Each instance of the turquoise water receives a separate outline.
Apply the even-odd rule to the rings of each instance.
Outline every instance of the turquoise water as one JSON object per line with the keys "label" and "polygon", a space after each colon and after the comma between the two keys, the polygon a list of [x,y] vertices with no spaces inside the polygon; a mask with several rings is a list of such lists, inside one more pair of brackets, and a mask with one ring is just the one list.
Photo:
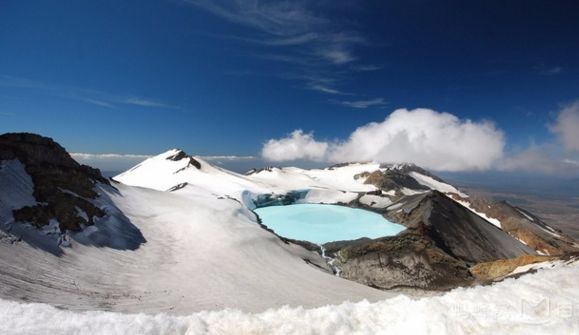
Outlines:
{"label": "turquoise water", "polygon": [[273,230],[279,235],[288,238],[307,241],[319,244],[335,241],[359,239],[363,237],[374,238],[395,235],[404,230],[404,226],[390,222],[377,213],[364,210],[335,205],[309,204],[297,204],[284,206],[273,206],[255,209],[255,211],[260,217],[264,225]]}

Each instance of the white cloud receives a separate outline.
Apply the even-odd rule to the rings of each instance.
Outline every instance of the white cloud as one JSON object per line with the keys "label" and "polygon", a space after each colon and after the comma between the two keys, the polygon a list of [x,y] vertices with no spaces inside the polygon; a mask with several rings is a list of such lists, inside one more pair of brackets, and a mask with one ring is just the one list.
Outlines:
{"label": "white cloud", "polygon": [[125,96],[92,89],[77,87],[66,86],[18,77],[9,76],[0,74],[0,86],[43,91],[55,96],[78,101],[106,108],[116,108],[120,105],[124,104],[152,108],[177,109],[181,107],[161,102],[134,96]]}
{"label": "white cloud", "polygon": [[488,121],[475,122],[468,120],[462,120],[451,114],[438,112],[428,109],[398,109],[385,118],[383,122],[373,122],[358,128],[346,140],[333,143],[315,140],[312,134],[305,134],[300,130],[294,131],[289,137],[269,140],[263,147],[262,154],[264,159],[272,161],[284,161],[301,159],[318,160],[326,160],[332,162],[357,161],[402,162],[412,162],[430,169],[447,171],[478,170],[489,169],[498,161],[503,158],[505,142],[503,133]]}
{"label": "white cloud", "polygon": [[123,171],[133,166],[150,157],[152,155],[131,154],[101,153],[69,153],[73,159],[80,163],[98,168],[104,171]]}
{"label": "white cloud", "polygon": [[[355,53],[355,48],[360,45],[370,45],[369,41],[357,31],[345,27],[357,28],[352,22],[342,21],[324,16],[321,7],[331,5],[334,9],[334,4],[326,4],[304,1],[267,1],[261,0],[239,1],[207,0],[183,0],[186,2],[232,23],[249,27],[253,30],[241,35],[229,36],[224,37],[269,47],[283,49],[275,53],[264,53],[261,47],[255,56],[264,59],[286,63],[293,67],[293,71],[314,74],[324,70],[327,76],[333,77],[336,81],[343,76],[343,67],[357,60]],[[329,94],[341,94],[337,90],[326,85],[305,81],[305,88]]]}
{"label": "white cloud", "polygon": [[355,60],[355,58],[350,51],[344,49],[336,48],[325,50],[319,50],[319,54],[324,58],[328,60],[334,64],[344,64]]}
{"label": "white cloud", "polygon": [[545,144],[539,145],[531,144],[528,148],[510,155],[499,162],[496,169],[507,171],[515,171],[538,172],[543,174],[565,176],[574,175],[577,171],[579,165],[577,161],[569,158],[563,158],[560,148],[553,144]]}
{"label": "white cloud", "polygon": [[200,156],[200,159],[201,158],[208,161],[240,161],[255,160],[258,158],[254,156],[246,156],[226,155],[218,155],[216,156]]}
{"label": "white cloud", "polygon": [[101,107],[110,108],[115,108],[115,106],[110,103],[103,101],[95,99],[87,98],[83,99],[79,99],[81,100],[88,103],[96,105]]}
{"label": "white cloud", "polygon": [[121,101],[122,102],[126,104],[128,104],[145,107],[150,107],[169,108],[174,108],[178,109],[180,107],[170,105],[160,102],[138,97],[129,97]]}
{"label": "white cloud", "polygon": [[327,94],[340,95],[346,95],[347,93],[342,92],[334,88],[327,86],[323,84],[315,83],[308,83],[307,87],[311,90],[322,92]]}
{"label": "white cloud", "polygon": [[280,139],[271,139],[265,143],[262,149],[262,156],[265,160],[272,161],[279,161],[296,160],[300,159],[318,161],[324,159],[329,146],[328,143],[322,142],[317,142],[314,138],[312,133],[304,134],[302,130],[294,130],[288,137]]}
{"label": "white cloud", "polygon": [[117,158],[146,159],[152,157],[151,155],[131,154],[126,154],[104,153],[69,153],[72,158],[77,159],[86,159],[84,160],[93,159],[106,159]]}
{"label": "white cloud", "polygon": [[186,0],[186,2],[197,6],[234,23],[246,25],[266,33],[276,36],[290,36],[305,33],[311,30],[316,26],[327,23],[327,19],[316,16],[310,11],[305,8],[301,2],[270,2],[254,0],[252,1],[231,1],[209,0]]}
{"label": "white cloud", "polygon": [[558,112],[555,123],[549,126],[549,130],[557,137],[553,140],[538,144],[532,143],[525,149],[513,153],[503,159],[498,166],[499,170],[536,172],[553,175],[562,176],[576,176],[579,172],[579,132],[576,131],[579,129],[579,100],[573,103],[565,106]]}
{"label": "white cloud", "polygon": [[566,106],[559,112],[555,124],[550,127],[552,132],[559,136],[559,137],[567,150],[579,152],[579,101],[578,101]]}
{"label": "white cloud", "polygon": [[541,63],[535,66],[535,70],[541,75],[548,76],[558,75],[564,72],[564,68],[560,66],[548,66],[543,63]]}
{"label": "white cloud", "polygon": [[347,101],[335,101],[339,104],[353,108],[364,109],[374,106],[382,106],[387,105],[387,103],[384,98],[376,98],[367,100]]}

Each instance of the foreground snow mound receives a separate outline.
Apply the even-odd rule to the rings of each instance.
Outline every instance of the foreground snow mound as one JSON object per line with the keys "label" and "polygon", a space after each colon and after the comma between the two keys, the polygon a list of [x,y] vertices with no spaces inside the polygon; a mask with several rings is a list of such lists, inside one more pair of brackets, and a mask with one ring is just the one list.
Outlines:
{"label": "foreground snow mound", "polygon": [[579,303],[579,293],[576,289],[575,280],[579,274],[579,266],[573,264],[545,270],[517,279],[509,279],[496,285],[466,289],[457,289],[444,295],[414,300],[404,296],[400,296],[375,303],[364,302],[333,305],[312,309],[282,307],[257,314],[244,313],[237,310],[225,310],[213,312],[202,312],[183,317],[169,316],[164,314],[152,315],[139,314],[135,315],[104,312],[92,312],[78,313],[60,310],[44,304],[22,304],[0,300],[0,334],[11,334],[144,334],[402,334],[524,334],[577,334],[579,330],[579,319],[576,314]]}

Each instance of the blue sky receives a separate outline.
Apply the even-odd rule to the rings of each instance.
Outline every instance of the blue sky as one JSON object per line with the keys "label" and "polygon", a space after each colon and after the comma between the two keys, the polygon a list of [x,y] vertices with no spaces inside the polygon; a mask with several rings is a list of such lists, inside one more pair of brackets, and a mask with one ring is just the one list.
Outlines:
{"label": "blue sky", "polygon": [[[53,137],[72,152],[154,154],[176,146],[199,155],[261,156],[265,142],[283,139],[299,128],[319,141],[330,144],[345,141],[355,129],[371,122],[383,122],[393,110],[423,108],[453,114],[461,125],[469,119],[478,124],[488,119],[505,139],[500,154],[508,158],[533,148],[556,154],[558,160],[575,162],[577,155],[568,133],[552,131],[563,109],[579,99],[579,26],[577,1],[293,1],[215,1],[203,0],[113,1],[79,1],[61,2],[4,0],[0,5],[0,132],[29,131]],[[465,169],[481,167],[467,163]]]}

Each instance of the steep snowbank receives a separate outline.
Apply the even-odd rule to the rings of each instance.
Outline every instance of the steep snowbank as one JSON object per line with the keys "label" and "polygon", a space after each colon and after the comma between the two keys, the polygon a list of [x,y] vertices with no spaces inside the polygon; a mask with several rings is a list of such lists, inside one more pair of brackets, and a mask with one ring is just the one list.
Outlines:
{"label": "steep snowbank", "polygon": [[181,317],[169,316],[164,314],[150,315],[138,314],[134,315],[103,312],[92,312],[78,313],[60,310],[44,304],[22,304],[0,300],[0,333],[7,335],[18,334],[43,334],[48,333],[56,335],[81,334],[125,335],[136,334],[403,334],[525,334],[577,334],[579,330],[579,318],[577,312],[579,301],[579,292],[576,288],[576,279],[579,274],[579,266],[574,264],[546,270],[517,279],[508,279],[495,285],[466,289],[456,289],[444,295],[414,300],[404,296],[400,296],[375,303],[363,302],[327,306],[311,309],[285,307],[266,311],[258,314],[251,314],[232,309],[212,312],[203,312]]}

